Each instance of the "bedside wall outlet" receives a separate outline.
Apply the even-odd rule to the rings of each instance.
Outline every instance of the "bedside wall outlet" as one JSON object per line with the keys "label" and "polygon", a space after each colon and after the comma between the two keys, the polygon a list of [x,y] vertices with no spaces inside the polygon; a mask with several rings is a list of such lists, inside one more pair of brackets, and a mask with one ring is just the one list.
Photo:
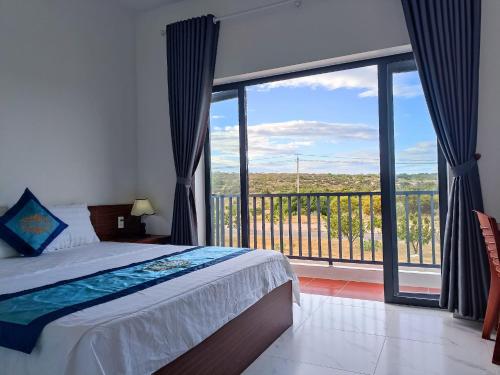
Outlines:
{"label": "bedside wall outlet", "polygon": [[118,229],[124,229],[125,225],[124,218],[124,216],[118,216]]}

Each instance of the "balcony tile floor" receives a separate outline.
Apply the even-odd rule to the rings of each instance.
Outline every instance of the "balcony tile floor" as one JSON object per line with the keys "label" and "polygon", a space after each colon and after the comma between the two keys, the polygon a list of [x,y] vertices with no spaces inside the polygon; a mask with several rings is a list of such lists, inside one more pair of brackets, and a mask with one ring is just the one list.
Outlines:
{"label": "balcony tile floor", "polygon": [[352,298],[377,301],[384,301],[383,288],[383,284],[372,283],[340,280],[334,280],[314,278],[299,277],[301,292],[303,293],[327,296],[332,296]]}
{"label": "balcony tile floor", "polygon": [[[500,375],[500,367],[491,364],[494,342],[481,339],[481,323],[455,320],[450,313],[441,310],[392,305],[373,300],[339,297],[342,292],[360,293],[362,285],[346,288],[351,283],[323,283],[311,280],[300,280],[318,294],[301,293],[301,306],[294,304],[294,324],[279,338],[245,371],[244,375],[310,375],[346,375],[361,374],[384,375]],[[380,296],[374,287],[370,292],[374,299]],[[336,297],[326,293],[337,293]]]}
{"label": "balcony tile floor", "polygon": [[[355,281],[335,280],[304,277],[299,277],[301,290],[302,293],[350,298],[352,298],[384,302],[384,289],[383,284],[377,283],[359,282]],[[410,286],[402,286],[401,291],[413,293],[434,293],[439,294],[439,289],[434,288],[430,288]]]}

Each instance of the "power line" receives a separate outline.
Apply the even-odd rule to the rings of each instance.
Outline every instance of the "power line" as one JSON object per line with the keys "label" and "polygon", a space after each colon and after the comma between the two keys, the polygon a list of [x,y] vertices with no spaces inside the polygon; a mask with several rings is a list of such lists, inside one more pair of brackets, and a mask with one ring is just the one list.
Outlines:
{"label": "power line", "polygon": [[287,155],[289,156],[274,156],[258,158],[253,158],[249,159],[249,161],[264,160],[270,160],[281,159],[285,158],[286,159],[294,159],[296,158],[292,155]]}
{"label": "power line", "polygon": [[[380,161],[377,159],[370,159],[356,158],[350,159],[346,158],[346,159],[337,160],[331,159],[302,159],[302,161],[307,162],[311,162],[330,163],[334,164],[335,163],[340,163],[347,164],[351,160],[356,161],[362,163],[375,163]],[[400,165],[437,165],[437,161],[396,161],[395,164]],[[296,158],[287,160],[289,163],[296,162]],[[255,159],[253,160],[249,160],[249,164],[250,163],[259,159]],[[279,160],[277,159],[268,159],[271,160]]]}
{"label": "power line", "polygon": [[[367,160],[367,158],[367,157],[344,156],[337,156],[322,154],[299,154],[302,156],[306,156],[324,158],[333,158],[344,159],[351,160],[349,159],[360,160]],[[435,160],[423,159],[408,159],[408,161],[413,162],[433,162],[437,163],[437,161]],[[380,159],[376,157],[372,159],[368,159],[369,160],[379,161]],[[406,159],[400,159],[402,161]]]}

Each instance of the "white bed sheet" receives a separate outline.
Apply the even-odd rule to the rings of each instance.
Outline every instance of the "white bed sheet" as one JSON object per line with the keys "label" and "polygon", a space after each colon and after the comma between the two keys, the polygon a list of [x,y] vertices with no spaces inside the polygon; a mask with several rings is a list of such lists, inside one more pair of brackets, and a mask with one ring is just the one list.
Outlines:
{"label": "white bed sheet", "polygon": [[[0,373],[6,375],[23,374],[27,375],[60,374],[82,375],[149,374],[164,366],[198,344],[271,291],[289,280],[293,281],[295,302],[299,299],[298,281],[286,257],[277,252],[256,250],[212,266],[166,282],[133,294],[65,316],[47,325],[43,331],[33,352],[28,354],[0,347]],[[14,292],[84,275],[183,250],[187,247],[102,242],[46,254],[36,258],[9,258],[0,260],[0,294]]]}

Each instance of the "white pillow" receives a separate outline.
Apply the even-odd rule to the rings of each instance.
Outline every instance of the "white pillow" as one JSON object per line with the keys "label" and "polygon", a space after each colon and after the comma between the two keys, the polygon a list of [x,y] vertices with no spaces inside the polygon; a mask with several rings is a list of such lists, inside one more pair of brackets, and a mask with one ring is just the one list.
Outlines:
{"label": "white pillow", "polygon": [[[19,256],[19,253],[9,245],[1,239],[0,240],[0,259],[13,257],[18,256]],[[7,211],[7,207],[0,207],[0,216],[1,216]]]}
{"label": "white pillow", "polygon": [[48,252],[93,243],[100,242],[90,221],[90,213],[86,204],[74,204],[71,205],[47,206],[51,213],[68,225],[66,229],[48,245],[44,252]]}

